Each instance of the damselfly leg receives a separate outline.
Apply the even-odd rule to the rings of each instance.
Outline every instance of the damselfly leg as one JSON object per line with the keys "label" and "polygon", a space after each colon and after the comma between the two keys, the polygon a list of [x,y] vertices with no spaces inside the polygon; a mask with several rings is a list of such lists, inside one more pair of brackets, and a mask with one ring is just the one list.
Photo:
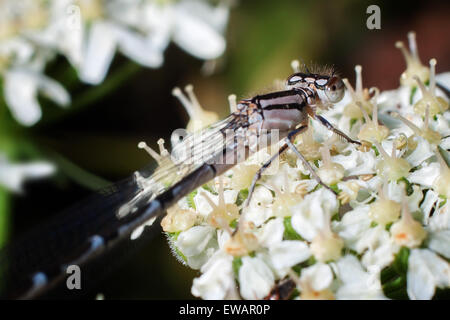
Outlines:
{"label": "damselfly leg", "polygon": [[305,166],[309,171],[311,175],[316,181],[327,189],[334,193],[336,196],[337,194],[337,193],[324,183],[317,174],[314,169],[311,165],[298,150],[291,141],[292,140],[288,139],[287,144],[292,151],[296,154],[298,158],[302,161]]}
{"label": "damselfly leg", "polygon": [[326,119],[319,115],[315,115],[314,118],[316,119],[323,125],[328,129],[330,130],[342,138],[343,138],[350,143],[355,143],[353,144],[361,145],[361,142],[354,140],[349,137],[344,133],[338,129],[334,127],[331,123],[326,120]]}
{"label": "damselfly leg", "polygon": [[305,166],[310,172],[311,176],[320,184],[335,194],[337,193],[324,183],[317,174],[314,169],[311,165],[298,150],[294,145],[293,142],[296,136],[302,133],[308,129],[308,125],[302,125],[302,126],[290,132],[286,138],[286,143],[282,145],[278,152],[274,155],[266,162],[262,165],[253,178],[252,183],[249,189],[249,193],[244,206],[245,207],[249,205],[257,183],[261,177],[263,172],[270,166],[273,161],[289,148],[291,148],[298,158],[302,161]]}

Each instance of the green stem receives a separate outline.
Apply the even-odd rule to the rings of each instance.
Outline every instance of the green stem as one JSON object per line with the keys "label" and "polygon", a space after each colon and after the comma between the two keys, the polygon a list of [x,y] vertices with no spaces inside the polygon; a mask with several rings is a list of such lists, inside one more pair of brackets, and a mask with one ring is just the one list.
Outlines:
{"label": "green stem", "polygon": [[109,93],[115,89],[120,85],[127,79],[141,69],[139,65],[133,62],[127,62],[117,70],[100,85],[93,87],[89,89],[85,92],[77,97],[74,101],[71,108],[75,110],[88,106]]}
{"label": "green stem", "polygon": [[47,159],[51,162],[55,163],[58,168],[62,172],[68,177],[80,185],[91,190],[97,190],[105,187],[111,184],[108,180],[99,177],[85,170],[55,151],[41,145],[29,136],[24,133],[19,139],[22,150],[34,158],[40,158]]}
{"label": "green stem", "polygon": [[0,186],[0,248],[7,242],[9,235],[10,219],[9,221],[10,205],[10,194],[7,190]]}
{"label": "green stem", "polygon": [[61,155],[51,151],[50,159],[54,161],[59,169],[64,172],[67,176],[80,185],[87,188],[91,190],[96,190],[101,189],[111,184],[108,180],[104,179],[93,174],[85,170],[71,162]]}

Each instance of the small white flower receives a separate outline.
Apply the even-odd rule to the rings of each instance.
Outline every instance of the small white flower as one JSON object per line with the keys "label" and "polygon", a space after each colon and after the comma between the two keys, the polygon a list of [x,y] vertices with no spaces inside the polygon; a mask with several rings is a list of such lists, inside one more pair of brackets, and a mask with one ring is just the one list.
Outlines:
{"label": "small white flower", "polygon": [[312,241],[316,235],[318,231],[322,230],[327,224],[330,218],[337,212],[338,206],[338,202],[335,195],[330,191],[324,188],[320,188],[320,189],[307,195],[302,202],[292,207],[292,212],[294,212],[291,220],[292,226],[296,232],[308,241]]}
{"label": "small white flower", "polygon": [[375,153],[372,149],[368,152],[363,152],[356,149],[352,146],[348,146],[343,152],[344,153],[332,157],[332,161],[339,164],[343,166],[345,170],[345,176],[353,175],[368,174],[374,173],[375,171],[376,160]]}
{"label": "small white flower", "polygon": [[24,68],[17,68],[8,70],[4,74],[4,93],[6,102],[10,108],[12,113],[16,120],[25,125],[31,126],[41,119],[41,111],[38,99],[38,93],[40,92],[56,103],[62,106],[67,106],[70,102],[70,97],[66,90],[57,82],[39,72],[35,72]]}
{"label": "small white flower", "polygon": [[209,300],[215,300],[224,299],[227,295],[230,289],[235,285],[232,267],[232,263],[233,257],[222,251],[218,251],[202,266],[201,271],[202,275],[199,277],[194,279],[191,291],[194,296]]}
{"label": "small white flower", "polygon": [[255,189],[250,203],[248,207],[244,208],[245,212],[245,217],[246,221],[251,221],[257,226],[259,226],[265,221],[273,215],[271,204],[273,200],[272,194],[269,189],[263,186],[259,186],[255,188]]}
{"label": "small white flower", "polygon": [[435,292],[435,287],[446,287],[450,286],[450,264],[428,249],[412,249],[408,261],[407,284],[407,290],[409,298],[412,299],[427,300],[432,298]]}
{"label": "small white flower", "polygon": [[406,157],[407,161],[414,167],[417,166],[434,155],[431,144],[425,139],[421,137],[416,137],[418,143],[416,148],[415,149],[410,155]]}
{"label": "small white flower", "polygon": [[[115,52],[117,48],[128,57],[145,66],[153,68],[161,66],[163,62],[163,53],[171,39],[187,52],[200,59],[214,59],[221,55],[225,49],[225,40],[222,34],[228,18],[229,9],[224,5],[214,7],[204,1],[194,0],[185,0],[161,4],[154,1],[132,4],[112,3],[106,6],[107,19],[98,19],[91,25],[85,40],[86,46],[80,66],[80,76],[83,81],[94,84],[102,82],[106,74]],[[127,24],[116,23],[114,17],[121,20]]]}
{"label": "small white flower", "polygon": [[359,240],[365,232],[369,229],[371,224],[371,220],[369,217],[369,211],[370,209],[368,205],[361,205],[345,214],[341,221],[333,221],[333,228],[344,241],[346,246],[354,250],[358,249],[357,248],[357,244]]}
{"label": "small white flower", "polygon": [[55,166],[48,162],[42,161],[38,161],[27,163],[11,163],[4,155],[0,154],[0,185],[1,185],[14,192],[22,192],[22,186],[25,181],[31,179],[37,179],[45,177],[52,175],[55,171]]}
{"label": "small white flower", "polygon": [[[393,181],[388,183],[387,194],[387,198],[391,200],[398,202],[396,203],[401,203],[404,195],[405,189],[404,183],[398,183]],[[423,194],[421,190],[418,186],[413,186],[413,193],[409,196],[407,196],[407,200],[408,206],[411,212],[415,212],[420,210],[419,205],[423,198]]]}
{"label": "small white flower", "polygon": [[318,292],[326,289],[330,287],[332,283],[333,279],[333,274],[331,269],[329,265],[320,262],[308,267],[301,270],[300,283],[302,293],[306,290],[312,290]]}
{"label": "small white flower", "polygon": [[[450,204],[447,198],[447,202],[441,206],[438,200],[440,198],[435,198],[436,202],[433,204],[436,206],[435,213],[431,217],[427,216],[426,223],[429,229],[435,232],[442,231],[440,230],[450,229]],[[431,190],[427,192],[427,196],[428,194]]]}
{"label": "small white flower", "polygon": [[[200,191],[193,197],[196,209],[196,211],[205,217],[213,211],[213,209],[206,199],[202,193],[207,191]],[[235,203],[238,191],[234,190],[225,190],[223,192],[225,204],[231,204]],[[217,205],[219,204],[219,196],[207,192],[207,196]]]}
{"label": "small white flower", "polygon": [[435,232],[431,232],[429,239],[428,247],[434,251],[440,254],[448,259],[450,259],[450,229],[445,229],[447,230],[442,230]]}
{"label": "small white flower", "polygon": [[285,240],[272,245],[269,247],[269,251],[268,253],[271,266],[277,271],[277,275],[281,278],[285,276],[290,268],[295,265],[302,262],[306,261],[311,255],[310,251],[307,244],[305,242],[296,240]]}
{"label": "small white flower", "polygon": [[240,291],[243,298],[248,300],[261,299],[268,295],[270,291],[273,286],[275,278],[272,272],[265,262],[258,257],[249,257],[247,256],[242,258],[242,265],[239,270],[239,275]]}
{"label": "small white flower", "polygon": [[174,244],[179,251],[184,255],[187,260],[186,262],[192,269],[199,269],[214,253],[218,247],[215,228],[208,226],[194,226],[188,230],[180,233],[177,238]]}
{"label": "small white flower", "polygon": [[233,257],[225,252],[223,248],[225,244],[230,239],[230,235],[226,232],[222,231],[217,232],[219,248],[201,268],[201,276],[194,279],[191,291],[193,295],[205,299],[211,299],[215,300],[218,299],[233,298],[235,287],[235,278],[232,267]]}
{"label": "small white flower", "polygon": [[283,218],[276,218],[270,220],[259,229],[257,235],[259,244],[265,247],[269,247],[273,245],[276,245],[282,241],[284,232]]}
{"label": "small white flower", "polygon": [[434,163],[427,164],[429,165],[425,164],[421,168],[409,174],[408,179],[411,183],[416,183],[422,185],[422,186],[431,188],[432,187],[435,180],[439,175],[440,171],[440,167],[438,163],[432,162]]}
{"label": "small white flower", "polygon": [[356,251],[363,254],[361,262],[367,268],[373,266],[377,266],[380,270],[390,264],[394,259],[394,254],[399,250],[399,246],[394,243],[390,237],[389,233],[381,226],[368,229],[362,236],[356,244]]}
{"label": "small white flower", "polygon": [[375,272],[375,268],[372,272],[365,271],[356,257],[352,255],[347,255],[340,259],[336,264],[337,277],[340,283],[336,293],[336,298],[345,300],[349,299],[353,300],[366,299],[385,299],[379,278],[379,272]]}
{"label": "small white flower", "polygon": [[163,2],[154,0],[146,1],[127,1],[117,0],[107,1],[93,0],[23,1],[8,0],[0,2],[0,74],[5,83],[5,98],[16,119],[24,125],[32,125],[40,119],[41,112],[37,99],[37,91],[42,92],[58,104],[64,106],[70,103],[69,95],[62,86],[44,75],[45,66],[47,62],[58,54],[64,55],[77,71],[81,80],[90,84],[98,84],[103,81],[117,50],[143,66],[154,68],[160,67],[164,60],[164,52],[171,40],[192,55],[200,59],[215,59],[224,52],[226,44],[223,34],[228,20],[229,7],[225,0],[216,6],[202,0],[187,0]]}

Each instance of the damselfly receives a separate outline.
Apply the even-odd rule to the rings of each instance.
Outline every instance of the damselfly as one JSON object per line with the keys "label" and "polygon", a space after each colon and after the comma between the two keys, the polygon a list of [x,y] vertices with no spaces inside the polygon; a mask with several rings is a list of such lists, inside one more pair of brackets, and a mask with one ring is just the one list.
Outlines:
{"label": "damselfly", "polygon": [[[315,179],[326,187],[308,162],[293,144],[295,137],[307,129],[310,118],[318,121],[327,128],[351,143],[360,144],[332,126],[326,119],[316,113],[316,109],[329,107],[341,100],[344,94],[344,86],[342,80],[332,72],[314,73],[306,69],[290,76],[287,80],[285,90],[268,93],[239,101],[235,112],[224,119],[194,134],[190,134],[174,146],[171,153],[157,157],[159,166],[152,175],[136,172],[133,178],[113,186],[91,199],[65,212],[61,216],[20,241],[4,248],[0,256],[0,291],[2,296],[16,298],[35,298],[63,281],[67,277],[66,270],[69,265],[78,265],[83,271],[87,265],[97,265],[96,272],[103,272],[108,254],[119,248],[125,248],[130,239],[145,239],[150,233],[144,228],[159,224],[154,221],[161,219],[167,209],[189,193],[243,161],[256,152],[255,147],[270,140],[268,144],[281,143],[281,147],[257,172],[250,187],[246,205],[250,200],[257,181],[274,160],[286,150],[291,149],[303,162]],[[237,228],[245,219],[242,215]]]}

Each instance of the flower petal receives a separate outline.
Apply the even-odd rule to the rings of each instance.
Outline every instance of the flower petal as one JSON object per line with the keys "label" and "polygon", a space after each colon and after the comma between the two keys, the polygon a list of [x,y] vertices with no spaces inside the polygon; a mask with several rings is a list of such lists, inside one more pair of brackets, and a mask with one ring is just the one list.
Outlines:
{"label": "flower petal", "polygon": [[93,23],[88,31],[87,41],[83,56],[83,60],[79,72],[80,79],[85,82],[91,84],[98,84],[102,82],[106,75],[116,50],[117,36],[114,26],[105,21],[99,21]]}
{"label": "flower petal", "polygon": [[208,262],[203,265],[201,269],[202,275],[199,277],[194,279],[191,291],[193,295],[207,300],[224,299],[229,291],[234,285],[234,277],[232,267],[232,256],[226,254],[222,251],[217,251]]}
{"label": "flower petal", "polygon": [[36,179],[46,177],[54,173],[56,169],[54,165],[48,162],[42,161],[37,161],[28,163],[24,163],[18,164],[9,162],[4,156],[0,155],[0,184],[4,186],[10,190],[16,192],[21,192],[23,183],[29,179]]}
{"label": "flower petal", "polygon": [[42,114],[41,111],[40,106],[37,100],[37,88],[38,84],[35,77],[30,73],[18,70],[10,70],[4,74],[4,94],[6,102],[17,121],[24,125],[31,126],[40,120]]}
{"label": "flower petal", "polygon": [[124,54],[140,64],[149,67],[156,68],[161,66],[163,62],[163,52],[164,48],[158,47],[152,40],[151,36],[145,37],[136,32],[134,32],[124,28],[116,28],[117,36],[117,41],[120,49]]}
{"label": "flower petal", "polygon": [[194,226],[188,230],[181,232],[175,242],[175,245],[178,249],[187,259],[187,263],[191,268],[196,269],[200,268],[212,255],[218,247],[215,228],[208,226]]}
{"label": "flower petal", "polygon": [[242,260],[242,265],[239,270],[239,275],[240,291],[243,298],[248,300],[261,299],[268,295],[274,283],[274,276],[272,272],[268,266],[259,258],[243,257]]}
{"label": "flower petal", "polygon": [[204,16],[200,15],[204,13],[197,10],[197,6],[193,6],[189,3],[195,3],[194,1],[190,2],[184,1],[175,7],[175,22],[173,34],[173,41],[183,49],[199,59],[213,59],[218,57],[224,52],[226,44],[224,37],[208,21]]}
{"label": "flower petal", "polygon": [[287,271],[287,269],[297,264],[307,260],[311,255],[310,251],[306,243],[302,241],[292,240],[287,240],[271,245],[269,248],[269,253],[271,265],[281,274]]}
{"label": "flower petal", "polygon": [[450,259],[450,230],[444,230],[440,231],[431,233],[429,242],[428,247],[436,252],[449,259]]}
{"label": "flower petal", "polygon": [[318,231],[323,229],[326,224],[330,220],[332,215],[337,211],[338,203],[334,194],[330,191],[324,188],[320,189],[307,195],[302,202],[292,207],[292,212],[294,212],[291,219],[292,226],[296,232],[308,241],[312,241]]}
{"label": "flower petal", "polygon": [[302,269],[301,273],[300,282],[303,283],[307,283],[313,290],[318,291],[324,290],[330,286],[333,280],[333,274],[329,265],[319,262],[309,267]]}
{"label": "flower petal", "polygon": [[450,286],[450,267],[448,263],[429,250],[425,249],[412,249],[408,261],[407,284],[407,291],[410,299],[429,300],[434,296],[436,286]]}

